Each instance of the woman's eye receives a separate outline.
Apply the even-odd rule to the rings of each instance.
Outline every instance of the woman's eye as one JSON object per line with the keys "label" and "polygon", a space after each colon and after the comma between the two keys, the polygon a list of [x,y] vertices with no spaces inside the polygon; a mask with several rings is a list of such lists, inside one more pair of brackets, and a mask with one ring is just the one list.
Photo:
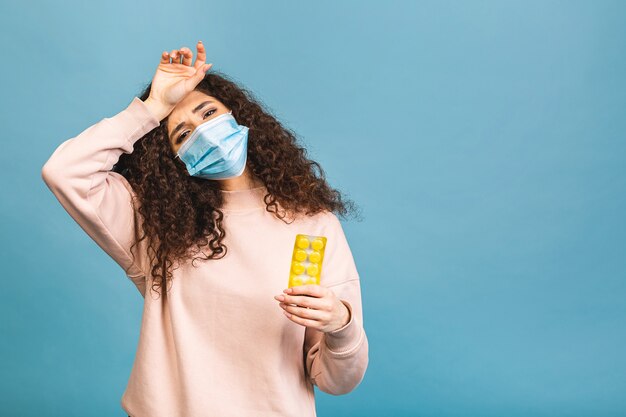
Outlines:
{"label": "woman's eye", "polygon": [[[186,135],[187,132],[185,132],[179,136],[176,143],[178,144],[179,143],[183,140]],[[208,111],[204,114],[204,118],[208,117],[207,116],[207,115],[211,115],[217,111],[214,109],[213,109]]]}

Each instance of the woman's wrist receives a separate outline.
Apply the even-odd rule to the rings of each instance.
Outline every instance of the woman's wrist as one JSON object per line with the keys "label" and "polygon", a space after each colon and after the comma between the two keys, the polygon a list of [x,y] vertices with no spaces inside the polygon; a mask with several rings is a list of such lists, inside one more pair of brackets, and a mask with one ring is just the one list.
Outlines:
{"label": "woman's wrist", "polygon": [[161,121],[168,116],[172,109],[165,106],[161,103],[156,101],[150,97],[149,97],[143,102],[148,108],[153,115],[160,121]]}

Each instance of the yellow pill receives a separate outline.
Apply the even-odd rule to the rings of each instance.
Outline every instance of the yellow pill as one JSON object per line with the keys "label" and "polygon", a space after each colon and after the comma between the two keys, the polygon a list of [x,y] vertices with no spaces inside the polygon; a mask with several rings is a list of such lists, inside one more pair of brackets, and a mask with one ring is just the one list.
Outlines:
{"label": "yellow pill", "polygon": [[307,282],[307,284],[317,284],[317,281],[315,277],[310,277]]}
{"label": "yellow pill", "polygon": [[305,267],[303,264],[296,262],[294,262],[292,266],[292,271],[295,275],[299,275],[305,272]]}
{"label": "yellow pill", "polygon": [[297,241],[297,247],[301,249],[305,249],[309,247],[309,242],[308,238],[304,237],[300,237]]}
{"label": "yellow pill", "polygon": [[306,259],[307,255],[306,251],[302,250],[303,249],[299,249],[295,251],[294,258],[298,261],[303,261]]}
{"label": "yellow pill", "polygon": [[311,276],[314,276],[318,274],[319,269],[317,265],[318,264],[312,264],[308,266],[307,270],[307,274]]}
{"label": "yellow pill", "polygon": [[305,268],[301,263],[297,262],[293,262],[292,266],[292,270],[295,274],[299,275],[303,273],[305,269]]}
{"label": "yellow pill", "polygon": [[302,285],[302,280],[299,278],[295,278],[292,280],[293,286],[298,286]]}
{"label": "yellow pill", "polygon": [[321,259],[321,255],[319,252],[315,251],[309,255],[310,262],[319,263]]}
{"label": "yellow pill", "polygon": [[324,243],[323,240],[318,238],[319,239],[315,239],[312,243],[312,247],[313,249],[318,251],[322,249],[324,247]]}

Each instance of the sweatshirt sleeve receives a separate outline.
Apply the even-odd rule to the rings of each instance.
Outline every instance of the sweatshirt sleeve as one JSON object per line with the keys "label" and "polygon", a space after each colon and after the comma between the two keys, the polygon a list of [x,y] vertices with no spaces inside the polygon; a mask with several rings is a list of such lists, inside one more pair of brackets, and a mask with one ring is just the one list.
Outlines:
{"label": "sweatshirt sleeve", "polygon": [[42,178],[48,187],[68,213],[89,236],[116,262],[121,266],[143,296],[145,296],[147,261],[145,257],[145,251],[141,249],[146,239],[132,249],[137,259],[134,263],[130,250],[131,245],[135,242],[134,230],[141,220],[132,205],[133,191],[127,180],[119,173],[111,171],[122,153],[132,153],[135,142],[161,123],[140,98],[134,97],[132,101],[124,110],[109,118],[104,118],[72,138],[66,140],[59,145],[42,168]]}
{"label": "sweatshirt sleeve", "polygon": [[364,377],[368,364],[368,340],[363,325],[363,318],[359,275],[349,246],[340,222],[333,213],[329,213],[330,227],[326,233],[327,245],[320,280],[320,284],[332,290],[335,294],[346,306],[350,313],[349,321],[341,328],[326,333],[307,327],[305,331],[304,351],[306,370],[309,380],[324,392],[334,395],[340,395],[348,393],[358,386]]}

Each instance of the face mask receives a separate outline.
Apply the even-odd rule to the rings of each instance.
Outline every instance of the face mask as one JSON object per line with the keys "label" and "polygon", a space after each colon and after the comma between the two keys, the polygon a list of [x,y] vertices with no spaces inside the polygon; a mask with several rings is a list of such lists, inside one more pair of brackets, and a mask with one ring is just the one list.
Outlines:
{"label": "face mask", "polygon": [[238,124],[230,112],[218,116],[198,126],[178,150],[177,155],[185,164],[188,172],[192,176],[208,179],[226,179],[240,176],[245,168],[247,157],[247,151],[248,127]]}

